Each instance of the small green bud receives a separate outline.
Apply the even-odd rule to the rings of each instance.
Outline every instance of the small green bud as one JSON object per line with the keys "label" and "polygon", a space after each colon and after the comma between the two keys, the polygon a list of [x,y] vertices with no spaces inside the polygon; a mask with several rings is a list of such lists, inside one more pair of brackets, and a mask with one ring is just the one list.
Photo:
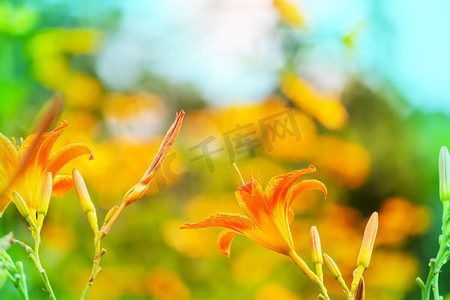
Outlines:
{"label": "small green bud", "polygon": [[13,194],[13,201],[20,214],[23,216],[32,228],[35,228],[35,221],[32,217],[29,209],[26,202],[18,192],[14,191]]}
{"label": "small green bud", "polygon": [[439,184],[440,198],[442,202],[446,201],[450,201],[450,157],[449,152],[446,146],[442,146],[440,150],[439,159]]}
{"label": "small green bud", "polygon": [[114,206],[107,212],[109,213],[107,213],[102,226],[103,227],[107,224],[115,212],[118,210],[119,206],[117,205],[115,206]]}

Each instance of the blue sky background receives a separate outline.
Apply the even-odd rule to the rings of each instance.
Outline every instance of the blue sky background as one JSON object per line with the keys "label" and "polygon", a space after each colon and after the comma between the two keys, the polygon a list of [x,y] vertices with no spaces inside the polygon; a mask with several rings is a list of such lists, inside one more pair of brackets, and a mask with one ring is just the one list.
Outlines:
{"label": "blue sky background", "polygon": [[[199,90],[205,98],[216,105],[259,100],[276,87],[278,73],[282,66],[282,51],[278,23],[279,19],[269,0],[231,0],[225,1],[197,0],[167,0],[163,1],[124,1],[117,4],[122,12],[122,18],[117,29],[108,35],[105,46],[98,56],[97,70],[102,80],[112,89],[125,90],[137,85],[142,77],[149,72],[163,77],[173,82],[191,84]],[[450,111],[450,2],[443,0],[420,1],[354,0],[325,0],[321,1],[303,0],[297,2],[306,17],[308,25],[307,29],[298,33],[298,38],[313,46],[304,53],[306,62],[299,73],[314,81],[316,85],[325,89],[338,91],[350,76],[358,76],[375,88],[382,88],[387,83],[391,84],[415,107],[429,111]],[[343,48],[341,38],[358,27],[362,27],[356,39],[356,51],[350,54]],[[119,68],[122,72],[113,72]]]}

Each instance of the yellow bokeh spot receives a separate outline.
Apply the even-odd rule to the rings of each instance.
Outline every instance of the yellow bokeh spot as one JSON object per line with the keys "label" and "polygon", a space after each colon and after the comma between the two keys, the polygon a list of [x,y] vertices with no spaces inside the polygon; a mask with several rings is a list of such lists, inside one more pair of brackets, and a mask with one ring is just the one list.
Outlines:
{"label": "yellow bokeh spot", "polygon": [[[392,252],[384,250],[378,250],[373,253],[371,264],[365,273],[366,285],[366,290],[375,293],[378,291],[390,291],[391,293],[408,291],[413,286],[415,286],[415,278],[417,277],[419,269],[419,264],[416,258],[409,254],[401,252]],[[368,293],[367,298],[370,299],[381,299],[378,297],[371,297]]]}
{"label": "yellow bokeh spot", "polygon": [[171,220],[164,223],[162,227],[162,235],[166,244],[181,253],[187,257],[210,257],[217,256],[220,254],[216,244],[217,236],[217,232],[209,230],[180,230],[180,226],[183,224],[183,220]]}
{"label": "yellow bokeh spot", "polygon": [[46,245],[51,248],[59,250],[63,252],[67,252],[72,250],[75,244],[74,239],[74,233],[71,228],[58,224],[50,222],[46,222],[42,232],[42,238],[46,241]]}
{"label": "yellow bokeh spot", "polygon": [[159,267],[152,270],[150,274],[146,277],[146,285],[148,293],[156,300],[189,300],[191,297],[190,291],[186,284],[182,280],[178,274],[173,270],[166,268]]}
{"label": "yellow bokeh spot", "polygon": [[102,33],[100,31],[92,29],[76,29],[65,32],[65,40],[64,47],[67,53],[78,54],[90,54],[95,53],[98,49],[102,41],[103,37]]}
{"label": "yellow bokeh spot", "polygon": [[283,92],[292,102],[306,113],[318,120],[322,125],[329,129],[335,130],[343,128],[348,123],[348,115],[346,109],[336,97],[326,94],[317,92],[312,85],[307,82],[296,75],[291,73],[288,73],[282,76],[281,87]]}
{"label": "yellow bokeh spot", "polygon": [[369,155],[363,147],[357,144],[345,141],[336,137],[328,137],[322,136],[320,139],[320,146],[317,147],[316,155],[313,162],[321,172],[325,174],[338,183],[349,188],[356,188],[365,182],[369,175],[371,162]]}
{"label": "yellow bokeh spot", "polygon": [[300,300],[300,298],[290,291],[284,287],[276,283],[268,283],[258,290],[255,296],[254,300],[271,300],[275,299],[292,300]]}
{"label": "yellow bokeh spot", "polygon": [[428,209],[424,206],[415,206],[406,199],[400,198],[388,198],[383,204],[380,211],[380,219],[384,221],[379,223],[379,232],[377,240],[377,243],[381,244],[385,244],[398,246],[405,242],[408,237],[424,233],[429,228],[430,221]]}
{"label": "yellow bokeh spot", "polygon": [[99,105],[100,97],[102,93],[102,87],[98,81],[93,77],[84,74],[78,73],[72,73],[67,79],[64,84],[61,88],[62,92],[66,95],[67,102],[70,106],[77,107],[95,107]]}
{"label": "yellow bokeh spot", "polygon": [[44,57],[37,60],[33,63],[33,72],[36,79],[46,87],[55,89],[60,88],[70,75],[71,73],[68,59],[62,56],[56,56]]}
{"label": "yellow bokeh spot", "polygon": [[275,253],[270,252],[266,249],[257,245],[252,244],[238,252],[232,253],[233,258],[232,263],[232,271],[233,279],[238,283],[242,285],[251,285],[266,280],[270,275],[276,265],[283,258]]}
{"label": "yellow bokeh spot", "polygon": [[282,19],[289,24],[295,27],[300,27],[304,25],[305,25],[305,21],[303,17],[300,13],[298,7],[294,4],[286,0],[273,0],[273,4],[279,13]]}
{"label": "yellow bokeh spot", "polygon": [[50,58],[54,56],[59,56],[63,54],[64,40],[64,31],[60,29],[47,29],[40,32],[31,39],[28,43],[28,50],[33,58],[37,60],[44,58]]}

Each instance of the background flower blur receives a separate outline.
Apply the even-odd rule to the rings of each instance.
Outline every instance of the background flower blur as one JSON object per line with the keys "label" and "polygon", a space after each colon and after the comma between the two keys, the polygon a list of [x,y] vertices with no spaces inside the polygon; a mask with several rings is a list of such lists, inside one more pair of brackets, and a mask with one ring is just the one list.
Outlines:
{"label": "background flower blur", "polygon": [[[368,299],[419,299],[419,289],[413,281],[418,276],[426,277],[428,259],[436,254],[441,212],[438,190],[438,153],[441,145],[450,145],[448,126],[450,122],[450,74],[449,3],[444,0],[422,1],[384,1],[237,0],[93,1],[0,1],[0,130],[6,137],[25,137],[45,104],[57,90],[65,94],[67,106],[60,117],[70,123],[56,146],[77,142],[88,144],[95,156],[95,160],[78,159],[66,166],[60,174],[70,174],[74,165],[82,173],[101,217],[143,175],[176,111],[184,108],[186,116],[181,133],[145,198],[129,207],[103,244],[109,250],[102,263],[104,269],[91,290],[90,299],[146,299],[171,300],[208,299],[314,299],[317,290],[287,259],[238,236],[232,247],[230,259],[220,254],[215,243],[219,229],[179,231],[180,224],[199,220],[218,211],[239,212],[233,193],[241,182],[231,163],[236,162],[246,180],[252,174],[260,176],[263,187],[272,176],[313,164],[318,168],[315,177],[327,185],[329,192],[325,201],[320,193],[307,192],[293,203],[296,218],[292,228],[298,252],[309,262],[309,228],[315,224],[320,232],[323,249],[336,260],[348,283],[354,268],[365,224],[372,211],[379,211],[380,226],[372,261],[365,275]],[[43,231],[42,258],[56,293],[63,299],[77,299],[91,270],[92,234],[73,190],[65,197],[52,200]],[[12,230],[18,238],[27,241],[26,224],[11,205],[0,220],[1,236]],[[44,299],[41,282],[19,245],[8,250],[15,260],[24,260],[32,299]],[[324,277],[333,300],[344,295],[327,270]],[[441,293],[450,298],[450,271],[446,267],[441,275]],[[20,299],[12,285],[6,284],[0,292],[1,299]]]}

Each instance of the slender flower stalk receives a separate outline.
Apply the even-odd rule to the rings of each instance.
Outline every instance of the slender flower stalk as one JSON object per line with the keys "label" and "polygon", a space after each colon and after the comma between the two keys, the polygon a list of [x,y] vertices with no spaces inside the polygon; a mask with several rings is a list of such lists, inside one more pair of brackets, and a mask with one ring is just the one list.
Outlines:
{"label": "slender flower stalk", "polygon": [[14,243],[16,243],[23,247],[28,254],[29,257],[38,271],[43,281],[46,288],[46,290],[51,300],[56,300],[56,297],[51,286],[48,275],[47,275],[46,271],[42,266],[42,264],[40,260],[39,255],[40,236],[35,237],[35,235],[32,236],[35,238],[35,246],[34,251],[31,247],[24,243],[18,240],[14,240]]}
{"label": "slender flower stalk", "polygon": [[140,181],[127,191],[120,205],[112,207],[108,212],[102,226],[99,230],[97,216],[95,207],[90,197],[85,183],[80,173],[75,168],[72,175],[79,200],[83,211],[87,218],[94,235],[94,256],[93,263],[90,275],[80,299],[82,300],[86,299],[95,280],[102,270],[100,264],[102,258],[107,251],[101,247],[101,241],[108,233],[126,207],[144,196],[153,180],[154,175],[161,165],[176,139],[180,130],[185,113],[182,109],[176,116],[175,122],[171,126],[163,140],[158,151],[155,156],[152,162],[144,174]]}
{"label": "slender flower stalk", "polygon": [[25,300],[29,300],[25,274],[22,261],[14,262],[11,258],[6,251],[10,247],[14,244],[14,237],[12,233],[9,234],[1,238],[0,239],[0,276],[3,278],[0,278],[0,290],[2,286],[4,279],[8,279],[14,286],[17,290],[21,298]]}
{"label": "slender flower stalk", "polygon": [[[25,300],[29,299],[27,286],[26,281],[26,276],[23,267],[23,262],[19,261],[15,263],[12,259],[7,253],[6,251],[0,251],[0,268],[5,268],[6,276],[12,283],[18,292],[21,298]],[[2,284],[0,282],[0,289]]]}
{"label": "slender flower stalk", "polygon": [[443,211],[441,233],[438,240],[440,246],[436,257],[430,260],[429,265],[430,270],[425,284],[419,276],[416,281],[421,289],[422,295],[422,300],[429,300],[431,292],[433,295],[433,299],[438,300],[442,299],[439,290],[439,274],[442,268],[450,258],[450,156],[447,147],[442,146],[440,150],[439,159],[439,189],[440,197],[443,207]]}
{"label": "slender flower stalk", "polygon": [[342,276],[342,274],[334,260],[328,255],[323,253],[323,257],[325,264],[330,271],[334,277],[343,288],[349,300],[353,299],[352,298],[351,293],[346,284]]}
{"label": "slender flower stalk", "polygon": [[328,293],[326,288],[321,279],[311,270],[300,256],[294,250],[290,252],[289,251],[288,255],[306,276],[314,283],[318,285],[321,291],[319,298],[325,299],[329,299]]}

